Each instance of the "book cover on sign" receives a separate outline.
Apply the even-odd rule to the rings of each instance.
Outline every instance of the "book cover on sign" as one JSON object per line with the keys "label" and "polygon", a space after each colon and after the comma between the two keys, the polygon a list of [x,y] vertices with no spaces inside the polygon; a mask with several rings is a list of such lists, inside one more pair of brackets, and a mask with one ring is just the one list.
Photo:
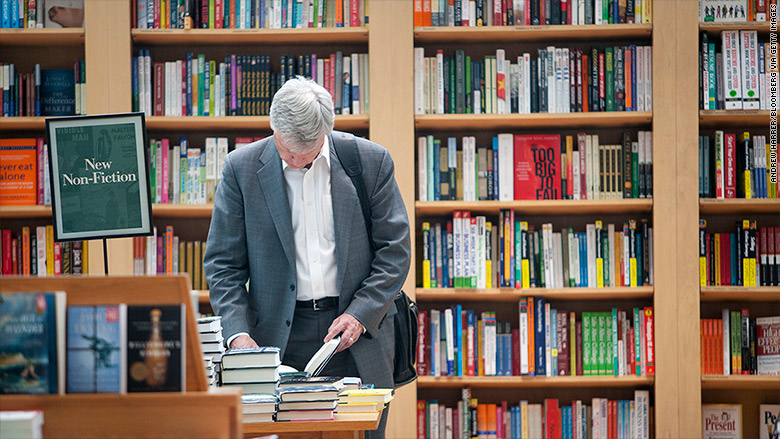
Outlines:
{"label": "book cover on sign", "polygon": [[761,404],[759,407],[759,439],[780,439],[780,404]]}
{"label": "book cover on sign", "polygon": [[67,307],[67,393],[122,393],[126,390],[125,333],[126,306],[77,306]]}
{"label": "book cover on sign", "polygon": [[514,135],[514,200],[548,200],[561,198],[561,135]]}
{"label": "book cover on sign", "polygon": [[0,296],[0,394],[51,394],[64,393],[65,302],[67,297],[64,292],[50,293],[5,293]]}
{"label": "book cover on sign", "polygon": [[133,305],[127,306],[127,392],[180,392],[185,390],[185,359],[185,304],[160,306]]}
{"label": "book cover on sign", "polygon": [[742,439],[742,409],[741,405],[727,404],[702,404],[702,439]]}

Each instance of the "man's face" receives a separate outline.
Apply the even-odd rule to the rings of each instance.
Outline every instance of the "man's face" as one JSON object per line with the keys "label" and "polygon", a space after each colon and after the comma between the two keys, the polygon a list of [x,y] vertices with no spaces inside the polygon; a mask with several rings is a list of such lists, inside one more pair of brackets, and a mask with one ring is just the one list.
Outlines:
{"label": "man's face", "polygon": [[318,156],[324,143],[324,137],[317,142],[317,147],[311,152],[303,154],[291,152],[290,147],[282,137],[278,135],[274,135],[274,143],[281,157],[287,164],[290,168],[299,169],[306,167],[312,163],[314,159]]}

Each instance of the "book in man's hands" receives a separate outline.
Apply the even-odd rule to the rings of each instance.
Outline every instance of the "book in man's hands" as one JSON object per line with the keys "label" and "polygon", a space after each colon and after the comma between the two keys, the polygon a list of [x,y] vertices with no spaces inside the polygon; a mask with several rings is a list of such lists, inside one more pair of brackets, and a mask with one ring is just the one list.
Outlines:
{"label": "book in man's hands", "polygon": [[319,375],[326,366],[335,353],[341,341],[341,336],[337,336],[325,343],[324,343],[322,347],[314,354],[305,367],[304,371],[300,372],[290,366],[284,365],[280,366],[279,371],[283,377],[315,377]]}

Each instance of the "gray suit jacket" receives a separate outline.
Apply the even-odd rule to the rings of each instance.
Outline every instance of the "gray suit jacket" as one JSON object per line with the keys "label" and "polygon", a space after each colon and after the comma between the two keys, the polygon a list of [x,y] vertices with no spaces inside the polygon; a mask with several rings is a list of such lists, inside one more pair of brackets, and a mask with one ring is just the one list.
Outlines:
{"label": "gray suit jacket", "polygon": [[[210,300],[215,313],[222,316],[223,335],[227,338],[239,332],[248,332],[259,345],[281,347],[283,356],[287,345],[297,296],[295,250],[290,209],[282,169],[282,162],[271,136],[229,153],[224,163],[222,179],[217,189],[204,260],[204,268],[210,291]],[[404,283],[410,264],[410,239],[407,213],[394,177],[394,164],[386,148],[369,141],[357,138],[363,170],[363,179],[371,204],[372,234],[377,250],[373,257],[356,191],[335,153],[331,135],[331,184],[337,265],[337,286],[340,294],[339,313],[350,313],[364,325],[366,332],[350,349],[362,379],[379,387],[393,387],[392,377],[394,352],[393,299]]]}

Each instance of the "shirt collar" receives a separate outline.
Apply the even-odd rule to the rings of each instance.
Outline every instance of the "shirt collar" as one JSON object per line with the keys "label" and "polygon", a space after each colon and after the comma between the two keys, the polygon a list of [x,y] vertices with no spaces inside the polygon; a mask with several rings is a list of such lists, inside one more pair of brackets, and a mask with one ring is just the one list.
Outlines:
{"label": "shirt collar", "polygon": [[[312,167],[319,159],[323,158],[328,169],[330,169],[330,153],[329,136],[325,136],[323,145],[319,155],[316,157],[312,163]],[[289,165],[282,159],[282,163],[283,171],[286,171],[288,169]],[[301,170],[305,172],[305,168]]]}

